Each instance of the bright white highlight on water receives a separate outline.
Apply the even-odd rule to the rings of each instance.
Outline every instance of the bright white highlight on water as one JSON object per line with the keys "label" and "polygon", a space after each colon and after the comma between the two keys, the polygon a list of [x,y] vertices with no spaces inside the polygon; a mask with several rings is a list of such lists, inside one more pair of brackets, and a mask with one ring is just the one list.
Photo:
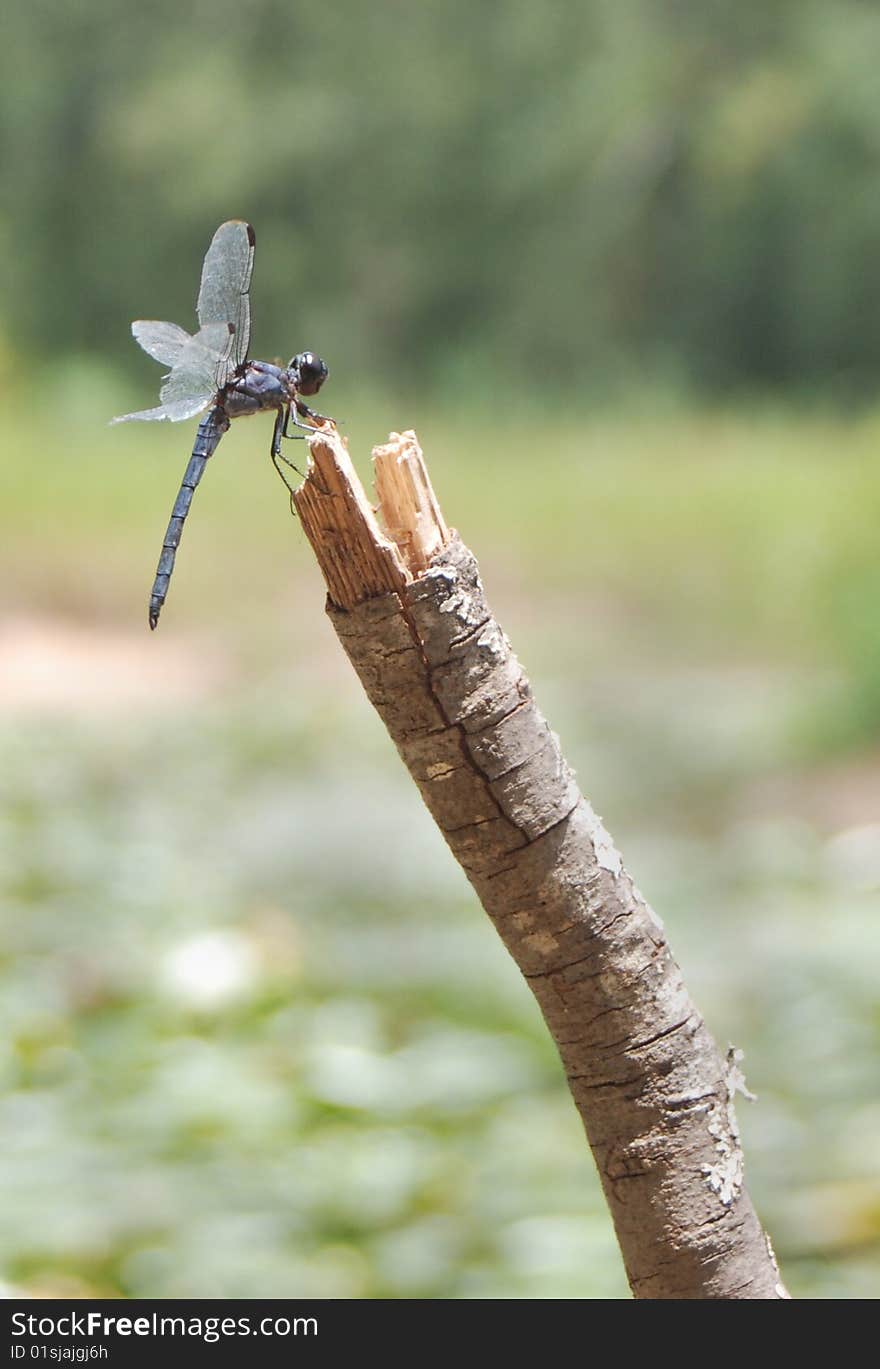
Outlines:
{"label": "bright white highlight on water", "polygon": [[203,933],[178,944],[166,953],[162,964],[161,979],[163,986],[172,996],[194,1007],[216,1008],[246,997],[254,988],[258,975],[257,957],[250,942],[238,932],[224,930]]}

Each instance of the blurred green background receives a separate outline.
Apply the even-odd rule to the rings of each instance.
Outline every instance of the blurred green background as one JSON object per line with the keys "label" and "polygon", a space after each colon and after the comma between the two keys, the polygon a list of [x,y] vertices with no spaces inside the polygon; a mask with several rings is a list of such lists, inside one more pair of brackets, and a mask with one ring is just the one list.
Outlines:
{"label": "blurred green background", "polygon": [[624,0],[306,6],[294,0],[156,0],[132,10],[103,0],[39,0],[6,12],[0,68],[0,425],[0,791],[0,1025],[0,1276],[13,1291],[87,1296],[624,1297],[627,1290],[607,1214],[560,1068],[530,997],[420,803],[323,619],[323,585],[268,460],[269,419],[233,426],[199,490],[159,633],[146,629],[148,588],[195,425],[107,429],[109,415],[154,404],[161,372],[130,340],[130,318],[169,317],[191,328],[201,258],[219,221],[243,215],[257,226],[253,354],[267,358],[313,347],[331,364],[321,406],[341,419],[365,479],[370,446],[392,429],[417,428],[446,515],[478,554],[489,596],[573,765],[667,929],[691,990],[720,1043],[741,1046],[757,1106],[740,1105],[749,1183],[795,1294],[875,1297],[880,1266],[877,956],[880,879],[880,95],[880,11],[869,2]]}

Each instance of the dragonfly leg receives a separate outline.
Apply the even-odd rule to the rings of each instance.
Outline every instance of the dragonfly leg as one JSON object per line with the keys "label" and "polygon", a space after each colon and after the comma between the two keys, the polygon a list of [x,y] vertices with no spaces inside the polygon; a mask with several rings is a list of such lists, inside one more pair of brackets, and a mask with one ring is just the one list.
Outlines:
{"label": "dragonfly leg", "polygon": [[287,431],[289,419],[289,409],[286,407],[278,410],[273,431],[272,448],[273,461],[281,460],[304,479],[306,475],[298,467],[283,454],[281,446],[281,438],[290,436]]}
{"label": "dragonfly leg", "polygon": [[[319,431],[310,425],[300,423],[294,415],[293,407],[289,407],[286,412],[283,430],[283,436],[290,440],[304,440],[305,431],[310,433]],[[291,433],[289,430],[291,422],[295,426],[299,427],[306,430],[300,433]]]}
{"label": "dragonfly leg", "polygon": [[301,473],[283,454],[281,450],[281,442],[282,436],[286,435],[287,417],[287,408],[279,408],[276,415],[270,452],[273,464],[289,493],[291,515],[297,517],[293,499],[294,489],[281,468],[280,461],[290,467],[303,478]]}
{"label": "dragonfly leg", "polygon": [[276,454],[274,450],[271,453],[271,458],[274,466],[278,474],[288,491],[291,514],[296,517],[296,511],[294,503],[294,496],[295,490],[288,480],[279,462],[284,460],[280,453]]}
{"label": "dragonfly leg", "polygon": [[[306,424],[299,422],[300,416],[320,421],[334,421],[327,416],[313,411],[301,398],[297,397],[290,409],[291,419],[295,426],[311,431],[320,431],[314,427],[314,423]],[[293,417],[294,407],[299,417]]]}
{"label": "dragonfly leg", "polygon": [[298,414],[302,417],[308,417],[316,420],[325,421],[334,421],[330,416],[322,414],[311,409],[301,397],[297,397],[295,403]]}
{"label": "dragonfly leg", "polygon": [[277,411],[274,423],[271,450],[273,458],[281,456],[281,437],[285,435],[286,419],[286,412],[284,406]]}
{"label": "dragonfly leg", "polygon": [[[304,479],[306,478],[300,470],[286,457],[280,451],[276,452],[273,448],[271,455],[275,468],[290,494],[291,500],[291,512],[296,516],[293,500],[294,489],[290,484],[280,466],[279,461],[293,470]],[[314,484],[321,494],[327,497],[337,497],[317,479],[313,472],[312,479]]]}
{"label": "dragonfly leg", "polygon": [[[291,410],[279,410],[274,427],[271,454],[275,468],[291,495],[291,511],[295,513],[292,497],[293,490],[279,465],[279,460],[294,471],[304,480],[306,476],[281,450],[280,440],[281,436],[294,440],[304,438],[304,434],[289,434],[288,428],[291,417]],[[312,476],[313,483],[320,492],[327,497],[335,497],[316,477],[313,471]],[[310,427],[309,432],[319,431]]]}
{"label": "dragonfly leg", "polygon": [[[293,415],[293,406],[289,406],[285,417],[283,435],[291,440],[305,440],[306,431],[311,434],[321,431],[309,425],[301,424]],[[336,497],[327,489],[313,476],[313,481],[322,494],[328,497]],[[293,434],[288,431],[290,422],[306,430],[300,434]],[[297,467],[282,455],[281,460],[286,460],[298,474],[302,474]],[[297,400],[296,405],[298,409],[301,401]],[[314,416],[321,417],[319,414]]]}

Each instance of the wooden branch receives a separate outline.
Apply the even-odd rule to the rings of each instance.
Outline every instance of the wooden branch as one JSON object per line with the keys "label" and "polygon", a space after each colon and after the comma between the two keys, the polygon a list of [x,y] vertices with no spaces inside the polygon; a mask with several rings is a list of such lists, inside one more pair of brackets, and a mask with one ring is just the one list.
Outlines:
{"label": "wooden branch", "polygon": [[561,1058],[596,1161],[633,1293],[638,1298],[770,1299],[786,1297],[773,1254],[742,1182],[742,1154],[732,1101],[743,1080],[734,1056],[723,1059],[687,992],[659,921],[635,888],[609,835],[579,790],[506,638],[487,607],[475,559],[442,519],[414,433],[396,434],[373,454],[383,534],[338,436],[329,429],[310,440],[313,465],[294,502],[328,584],[328,614],[346,652],[441,831],[541,1007]]}

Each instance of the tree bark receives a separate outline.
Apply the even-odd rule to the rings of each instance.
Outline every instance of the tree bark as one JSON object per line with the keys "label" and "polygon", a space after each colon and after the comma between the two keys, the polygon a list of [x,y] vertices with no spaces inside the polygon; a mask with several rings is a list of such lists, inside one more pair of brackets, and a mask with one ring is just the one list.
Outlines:
{"label": "tree bark", "polygon": [[609,835],[583,795],[534,699],[528,681],[486,602],[475,558],[443,521],[414,433],[392,435],[389,445],[374,450],[377,495],[386,530],[381,530],[339,438],[329,425],[311,441],[312,467],[293,500],[328,584],[327,613],[352,664],[435,820],[535,996],[561,1056],[571,1092],[593,1151],[633,1294],[638,1298],[786,1298],[772,1250],[743,1184],[743,1161],[733,1102],[743,1083],[734,1052],[723,1058],[686,990],[660,922],[633,884]]}

